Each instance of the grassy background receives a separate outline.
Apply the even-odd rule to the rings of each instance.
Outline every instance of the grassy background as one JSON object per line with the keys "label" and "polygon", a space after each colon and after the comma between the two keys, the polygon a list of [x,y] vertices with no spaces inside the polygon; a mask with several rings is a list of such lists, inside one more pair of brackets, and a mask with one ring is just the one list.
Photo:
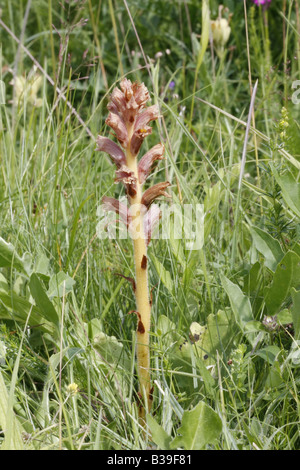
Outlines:
{"label": "grassy background", "polygon": [[[201,48],[202,16],[201,1],[93,1],[4,1],[1,17],[1,77],[6,86],[6,105],[0,106],[0,204],[1,238],[12,244],[22,261],[22,270],[14,254],[10,263],[2,263],[0,285],[5,295],[0,302],[0,338],[2,347],[1,372],[8,394],[7,408],[22,424],[20,445],[38,448],[141,449],[161,444],[157,429],[148,443],[137,422],[134,347],[136,319],[127,313],[136,308],[130,284],[115,274],[134,275],[131,243],[121,240],[100,240],[96,237],[97,211],[102,195],[124,196],[123,187],[114,184],[114,169],[104,154],[95,151],[95,137],[110,133],[105,124],[108,94],[123,76],[146,83],[154,102],[160,103],[163,119],[154,126],[148,147],[163,139],[166,146],[166,159],[156,169],[152,181],[170,180],[173,202],[204,204],[206,216],[204,250],[188,253],[181,244],[166,240],[153,240],[150,247],[150,287],[153,295],[152,376],[156,382],[153,411],[156,422],[167,435],[177,436],[183,413],[202,401],[214,409],[224,424],[219,439],[207,444],[216,449],[292,449],[299,448],[299,368],[287,360],[296,338],[291,320],[278,325],[274,332],[263,327],[264,317],[269,314],[264,289],[270,287],[275,272],[267,268],[265,253],[254,243],[252,227],[259,227],[285,254],[292,250],[299,254],[299,219],[275,176],[288,173],[297,183],[299,171],[299,105],[292,103],[292,83],[299,78],[300,48],[298,3],[273,0],[270,9],[264,12],[247,0],[248,54],[243,2],[223,1],[231,15],[231,35],[221,60],[209,44],[199,71],[196,64]],[[208,378],[202,357],[192,369],[194,354],[188,351],[178,366],[175,331],[188,342],[191,322],[207,325],[209,314],[235,311],[236,293],[229,297],[221,277],[226,276],[250,301],[257,343],[251,345],[248,332],[229,322],[218,352],[210,350],[214,371]],[[39,273],[43,289],[62,288],[50,299],[61,320],[58,329],[26,323],[32,305],[37,304],[30,281],[32,273]],[[10,83],[14,75],[27,77],[35,64],[44,80],[38,94],[43,106],[34,107],[26,96],[13,105],[14,88]],[[245,172],[240,192],[238,183],[247,116],[250,102],[249,69],[252,87],[258,78],[258,89],[255,102],[255,131],[250,131]],[[287,312],[295,323],[296,298],[290,289],[275,313]],[[287,108],[289,125],[284,136],[280,136],[281,107]],[[8,446],[17,432],[12,424],[0,438]],[[217,18],[219,2],[210,0],[211,19]],[[293,271],[291,287],[299,287],[298,274]],[[64,292],[57,277],[60,272],[66,281]],[[49,314],[49,304],[41,305],[39,313]],[[67,387],[74,382],[79,390],[71,394]]]}

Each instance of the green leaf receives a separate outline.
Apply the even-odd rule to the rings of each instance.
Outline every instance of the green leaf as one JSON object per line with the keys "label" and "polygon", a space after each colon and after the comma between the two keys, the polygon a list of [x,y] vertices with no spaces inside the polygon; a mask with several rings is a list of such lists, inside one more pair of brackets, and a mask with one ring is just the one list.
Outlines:
{"label": "green leaf", "polygon": [[[231,282],[229,279],[222,275],[221,278],[222,285],[228,296],[230,301],[231,307],[235,316],[235,320],[242,330],[245,332],[245,326],[247,322],[254,320],[251,306],[249,298],[245,296],[239,286]],[[253,335],[249,334],[248,337],[251,343],[253,343],[254,339]]]}
{"label": "green leaf", "polygon": [[266,331],[262,323],[259,321],[254,320],[254,321],[247,322],[245,326],[245,330],[248,332],[255,332]]}
{"label": "green leaf", "polygon": [[170,448],[170,444],[172,440],[171,436],[162,428],[152,416],[148,414],[147,417],[147,425],[148,425],[150,429],[153,442],[162,450],[169,450]]}
{"label": "green leaf", "polygon": [[277,266],[280,261],[284,256],[284,254],[281,248],[280,243],[269,234],[263,230],[257,227],[252,227],[251,232],[256,249],[264,256],[265,260],[265,264],[268,268],[274,272]]}
{"label": "green leaf", "polygon": [[19,422],[16,417],[14,413],[10,414],[10,437],[8,440],[6,434],[6,429],[8,428],[7,415],[8,414],[9,398],[5,383],[2,375],[0,370],[0,427],[4,434],[4,441],[2,445],[1,450],[24,450],[24,443],[22,437],[22,433],[24,430]]}
{"label": "green leaf", "polygon": [[272,169],[274,176],[282,191],[282,196],[289,208],[300,218],[300,184],[296,181],[291,173],[287,172],[283,174],[279,174],[276,169],[272,165]]}
{"label": "green leaf", "polygon": [[[217,350],[220,356],[231,344],[234,334],[235,321],[229,308],[227,311],[220,310],[215,314],[208,315],[207,320],[207,327],[205,330],[199,343],[199,347],[201,347],[204,356],[207,355],[209,356],[206,363],[208,365],[216,362],[212,358],[216,358]],[[194,343],[198,346],[198,341]]]}
{"label": "green leaf", "polygon": [[49,260],[45,254],[40,252],[39,254],[38,252],[37,258],[34,264],[33,270],[34,272],[38,272],[39,274],[48,275],[49,271],[49,266],[50,262]]}
{"label": "green leaf", "polygon": [[48,321],[58,325],[59,321],[58,315],[53,305],[47,296],[46,291],[37,273],[33,273],[30,278],[29,286],[31,294],[34,299],[42,314]]}
{"label": "green leaf", "polygon": [[295,341],[300,339],[300,291],[296,291],[293,287],[291,290],[291,293],[293,302],[293,306],[291,310],[292,318],[293,319],[294,337]]}
{"label": "green leaf", "polygon": [[260,284],[261,264],[257,262],[253,265],[252,265],[250,270],[244,279],[244,293],[249,297],[251,297],[251,294],[254,294],[258,292],[260,288]]}
{"label": "green leaf", "polygon": [[171,321],[168,317],[164,315],[160,315],[158,319],[157,324],[156,331],[159,336],[162,337],[162,341],[165,349],[169,348],[174,342],[178,341],[183,340],[182,336],[179,333],[175,323]]}
{"label": "green leaf", "polygon": [[24,263],[24,260],[17,254],[15,249],[13,245],[9,243],[7,243],[4,239],[0,237],[0,267],[13,267],[23,272],[27,273],[26,267],[26,263]]}
{"label": "green leaf", "polygon": [[0,292],[0,319],[5,319],[19,321],[25,323],[29,315],[29,325],[33,327],[38,328],[52,335],[55,330],[53,326],[53,323],[49,323],[41,313],[40,309],[24,298],[18,295],[14,292]]}
{"label": "green leaf", "polygon": [[115,365],[121,364],[125,369],[130,370],[131,366],[131,362],[125,351],[122,343],[118,341],[116,337],[107,335],[103,332],[100,332],[94,336],[93,341],[93,346],[104,360],[107,363]]}
{"label": "green leaf", "polygon": [[282,350],[278,347],[274,345],[271,345],[264,348],[257,351],[256,350],[256,355],[260,357],[270,364],[273,364],[276,358],[281,351]]}
{"label": "green leaf", "polygon": [[184,411],[182,419],[182,424],[178,431],[182,436],[176,436],[171,443],[171,448],[174,449],[182,447],[187,450],[199,450],[204,449],[207,444],[213,444],[219,437],[222,431],[222,421],[218,415],[212,408],[202,401],[200,401],[196,407],[189,411]]}
{"label": "green leaf", "polygon": [[265,288],[264,295],[267,309],[269,315],[273,315],[278,312],[282,304],[291,291],[291,288],[299,286],[300,282],[300,257],[295,252],[289,251],[279,263],[274,274],[273,281],[270,287]]}
{"label": "green leaf", "polygon": [[282,325],[287,325],[293,322],[293,318],[292,313],[287,309],[285,309],[281,311],[275,316],[277,317],[277,321]]}
{"label": "green leaf", "polygon": [[47,294],[48,294],[49,298],[56,297],[61,297],[65,295],[69,292],[73,290],[73,287],[75,283],[74,279],[72,278],[67,274],[62,271],[61,271],[57,274],[56,274],[50,278],[49,287]]}

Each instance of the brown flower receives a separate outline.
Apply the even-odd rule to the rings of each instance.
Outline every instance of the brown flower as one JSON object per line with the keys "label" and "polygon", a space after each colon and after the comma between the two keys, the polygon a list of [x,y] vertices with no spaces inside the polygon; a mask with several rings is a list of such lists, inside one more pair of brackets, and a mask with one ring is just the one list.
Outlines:
{"label": "brown flower", "polygon": [[144,217],[144,232],[146,240],[146,242],[147,246],[150,242],[154,229],[158,222],[160,218],[161,214],[160,210],[157,204],[152,204],[151,206]]}
{"label": "brown flower", "polygon": [[105,196],[102,199],[103,206],[106,211],[113,211],[119,215],[123,223],[128,227],[131,221],[131,219],[127,206],[114,198]]}
{"label": "brown flower", "polygon": [[139,180],[140,184],[143,184],[147,178],[151,170],[153,164],[156,160],[160,160],[163,159],[164,149],[164,145],[162,144],[158,144],[153,147],[143,156],[139,162],[138,167]]}
{"label": "brown flower", "polygon": [[121,168],[116,171],[116,177],[115,182],[123,182],[130,197],[134,197],[135,196],[137,191],[136,188],[137,183],[137,179],[132,171],[125,165],[124,164]]}
{"label": "brown flower", "polygon": [[97,150],[102,151],[108,153],[117,167],[118,168],[122,167],[121,166],[126,164],[126,158],[124,153],[120,147],[114,142],[110,139],[105,137],[99,136],[97,138]]}
{"label": "brown flower", "polygon": [[123,147],[123,148],[127,148],[128,142],[128,132],[125,124],[124,121],[120,115],[116,113],[112,112],[110,112],[105,122],[109,126],[115,131],[116,135],[117,138],[119,142]]}
{"label": "brown flower", "polygon": [[170,197],[170,195],[164,190],[171,184],[168,182],[161,182],[149,188],[143,193],[141,203],[148,208],[149,208],[152,203],[156,198],[161,196]]}

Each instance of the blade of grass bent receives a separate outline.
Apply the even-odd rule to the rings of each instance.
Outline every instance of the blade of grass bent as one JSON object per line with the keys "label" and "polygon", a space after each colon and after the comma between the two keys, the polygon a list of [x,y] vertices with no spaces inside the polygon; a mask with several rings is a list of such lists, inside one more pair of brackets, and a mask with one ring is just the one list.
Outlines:
{"label": "blade of grass bent", "polygon": [[232,252],[231,267],[233,267],[235,259],[236,245],[236,235],[237,231],[239,214],[241,194],[242,185],[242,181],[245,167],[247,150],[247,146],[248,142],[250,127],[254,109],[254,105],[257,89],[258,83],[258,79],[254,86],[251,98],[248,116],[245,134],[245,136],[242,155],[240,172],[238,186],[235,215],[234,222],[234,230],[233,239]]}
{"label": "blade of grass bent", "polygon": [[[217,111],[231,119],[246,127],[247,123],[246,122],[231,114],[227,112],[213,104],[198,97],[196,97],[197,100],[207,105],[213,109]],[[300,170],[300,162],[299,162],[290,154],[283,148],[277,148],[278,152],[285,158],[295,167]],[[270,138],[267,136],[262,132],[257,129],[250,126],[250,128],[251,132],[255,134],[263,140],[269,143],[270,145]]]}

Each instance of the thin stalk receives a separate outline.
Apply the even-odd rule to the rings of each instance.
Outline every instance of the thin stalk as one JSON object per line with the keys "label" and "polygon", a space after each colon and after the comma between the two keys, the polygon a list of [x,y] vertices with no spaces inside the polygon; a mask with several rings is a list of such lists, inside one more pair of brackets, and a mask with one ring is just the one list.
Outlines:
{"label": "thin stalk", "polygon": [[[135,207],[133,218],[134,226],[139,237],[133,239],[134,258],[136,279],[135,293],[138,316],[137,339],[137,365],[140,389],[139,392],[150,412],[152,402],[150,390],[151,389],[150,380],[150,362],[149,339],[149,335],[151,319],[151,308],[149,296],[148,285],[147,252],[146,240],[144,230],[144,218],[142,208],[142,190],[139,181],[137,159],[130,153],[130,145],[126,152],[126,159],[128,168],[132,170],[137,180],[136,187],[136,195],[130,198],[130,205]],[[145,409],[142,405],[140,408],[140,418],[145,418]],[[133,131],[133,126],[128,131],[130,141]]]}
{"label": "thin stalk", "polygon": [[251,119],[254,111],[254,105],[255,99],[258,83],[256,80],[253,90],[251,98],[246,129],[243,149],[241,162],[241,166],[238,185],[238,190],[237,194],[236,207],[234,221],[234,229],[232,251],[231,268],[233,268],[235,260],[236,248],[237,240],[236,240],[238,224],[239,224],[239,217],[241,196],[242,182],[245,166],[246,160],[247,148],[249,133],[251,123]]}
{"label": "thin stalk", "polygon": [[[291,14],[292,12],[293,0],[291,0],[289,4],[288,15],[287,25],[286,32],[284,40],[284,52],[283,50],[284,58],[284,77],[285,75],[284,84],[284,95],[285,101],[287,104],[288,100],[288,70],[287,72],[288,66],[288,46],[289,42],[290,22]],[[286,19],[284,19],[285,23]]]}
{"label": "thin stalk", "polygon": [[202,9],[202,31],[199,50],[197,60],[193,87],[191,108],[188,127],[191,131],[194,108],[194,103],[197,84],[198,74],[208,45],[209,39],[210,12],[209,11],[209,0],[203,0]]}
{"label": "thin stalk", "polygon": [[116,23],[113,6],[112,1],[113,0],[109,0],[109,9],[112,22],[113,31],[114,31],[115,40],[116,48],[119,64],[120,69],[120,73],[123,77],[124,74],[124,71],[122,63],[120,50],[118,36]]}
{"label": "thin stalk", "polygon": [[[250,50],[248,30],[248,24],[247,13],[246,0],[244,0],[244,6],[245,28],[246,42],[247,48],[248,70],[248,76],[250,89],[251,97],[253,96],[254,92],[252,84],[251,61],[250,58]],[[255,157],[257,177],[257,185],[259,189],[261,187],[260,176],[259,166],[258,151],[257,139],[255,133],[254,136],[254,145]],[[255,122],[255,116],[254,111],[253,109],[251,119],[252,117],[252,126],[255,130],[256,125]],[[262,204],[262,200],[260,197],[260,203],[261,215],[263,211]]]}

